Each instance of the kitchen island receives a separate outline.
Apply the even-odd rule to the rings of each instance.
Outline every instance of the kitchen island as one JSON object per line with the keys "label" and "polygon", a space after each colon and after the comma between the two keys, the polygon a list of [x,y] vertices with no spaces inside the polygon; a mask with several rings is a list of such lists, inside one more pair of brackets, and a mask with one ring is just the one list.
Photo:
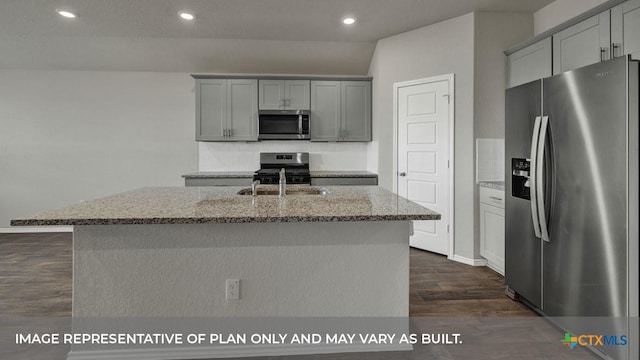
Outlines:
{"label": "kitchen island", "polygon": [[[328,195],[288,195],[282,198],[275,195],[238,195],[239,187],[184,187],[144,188],[12,220],[12,226],[73,225],[73,318],[122,317],[127,318],[172,317],[409,317],[409,241],[412,220],[439,220],[439,214],[376,186],[348,187],[327,187]],[[238,300],[228,299],[228,279],[239,279]],[[70,359],[92,358],[90,351],[71,352]],[[189,353],[180,358],[215,357],[210,353]]]}

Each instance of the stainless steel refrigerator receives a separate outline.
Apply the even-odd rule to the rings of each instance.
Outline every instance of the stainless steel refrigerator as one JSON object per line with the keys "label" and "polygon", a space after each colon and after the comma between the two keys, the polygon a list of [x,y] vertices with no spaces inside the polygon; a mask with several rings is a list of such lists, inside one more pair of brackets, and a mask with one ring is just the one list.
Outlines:
{"label": "stainless steel refrigerator", "polygon": [[[507,287],[540,313],[550,317],[602,317],[622,319],[637,319],[639,311],[638,298],[639,237],[638,232],[638,123],[639,83],[638,62],[620,57],[506,90],[505,147],[506,160],[505,247],[505,275]],[[639,359],[636,340],[635,344],[624,347],[602,347],[595,350],[617,359]],[[567,331],[581,332],[580,325],[559,325]],[[602,330],[636,332],[626,326]]]}

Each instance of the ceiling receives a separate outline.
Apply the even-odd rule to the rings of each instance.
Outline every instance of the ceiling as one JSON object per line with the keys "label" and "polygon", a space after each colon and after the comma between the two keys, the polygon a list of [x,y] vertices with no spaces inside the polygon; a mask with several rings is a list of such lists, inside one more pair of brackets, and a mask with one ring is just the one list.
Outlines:
{"label": "ceiling", "polygon": [[[141,71],[307,73],[329,74],[365,74],[377,40],[475,11],[520,12],[535,12],[553,0],[1,0],[0,8],[0,69],[122,70]],[[80,14],[76,20],[64,19],[55,13],[55,9],[70,9]],[[196,14],[196,21],[187,22],[177,17],[180,10],[188,10]],[[356,26],[341,25],[341,19],[348,15],[358,18]]]}

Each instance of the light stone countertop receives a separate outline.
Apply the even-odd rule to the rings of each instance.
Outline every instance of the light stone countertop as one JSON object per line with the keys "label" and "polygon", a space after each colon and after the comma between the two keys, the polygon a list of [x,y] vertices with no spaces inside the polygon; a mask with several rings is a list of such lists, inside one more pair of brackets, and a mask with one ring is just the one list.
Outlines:
{"label": "light stone countertop", "polygon": [[182,175],[183,178],[253,178],[254,172],[252,171],[204,171],[202,172],[196,172]]}
{"label": "light stone countertop", "polygon": [[331,193],[327,195],[288,195],[282,199],[275,195],[262,195],[255,197],[235,194],[244,187],[226,186],[224,187],[152,187],[139,189],[11,220],[11,226],[89,225],[152,224],[243,223],[300,222],[371,221],[440,220],[440,214],[394,194],[378,186],[334,186],[326,187]]}
{"label": "light stone countertop", "polygon": [[504,191],[505,187],[505,185],[504,181],[482,181],[477,184],[482,187],[495,189],[497,190]]}
{"label": "light stone countertop", "polygon": [[[252,178],[254,173],[251,171],[204,171],[202,172],[196,172],[182,175],[182,177],[191,179],[200,178]],[[377,177],[377,174],[365,171],[310,171],[311,178],[326,178],[324,177],[333,178],[373,178]]]}
{"label": "light stone countertop", "polygon": [[376,178],[378,175],[374,173],[366,171],[310,171],[311,178]]}

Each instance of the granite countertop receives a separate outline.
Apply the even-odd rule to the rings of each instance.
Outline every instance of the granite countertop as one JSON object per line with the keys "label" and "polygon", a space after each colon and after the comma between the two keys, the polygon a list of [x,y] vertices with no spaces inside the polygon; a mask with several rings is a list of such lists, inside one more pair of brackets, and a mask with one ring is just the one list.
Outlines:
{"label": "granite countertop", "polygon": [[206,171],[204,172],[196,172],[182,175],[183,178],[253,178],[254,171],[233,171],[235,172],[227,171]]}
{"label": "granite countertop", "polygon": [[364,221],[439,220],[441,215],[377,186],[336,186],[326,187],[331,193],[327,195],[288,195],[282,199],[275,195],[262,195],[255,197],[235,194],[244,187],[230,186],[226,187],[153,187],[139,189],[36,214],[11,220],[11,226],[86,225],[152,224],[242,223],[301,222]]}
{"label": "granite countertop", "polygon": [[378,176],[377,174],[371,172],[365,171],[310,171],[310,176],[313,178],[321,178],[325,177],[334,178],[341,178],[345,177],[352,178],[374,178]]}
{"label": "granite countertop", "polygon": [[502,191],[504,191],[505,185],[504,181],[481,181],[477,184],[482,187],[490,188]]}
{"label": "granite countertop", "polygon": [[[197,178],[252,178],[254,173],[253,171],[206,171],[202,172],[196,172],[182,175],[183,178],[188,178],[192,179]],[[365,171],[310,171],[310,176],[313,178],[319,178],[326,177],[335,178],[346,177],[350,178],[365,177],[377,177],[377,174]]]}

